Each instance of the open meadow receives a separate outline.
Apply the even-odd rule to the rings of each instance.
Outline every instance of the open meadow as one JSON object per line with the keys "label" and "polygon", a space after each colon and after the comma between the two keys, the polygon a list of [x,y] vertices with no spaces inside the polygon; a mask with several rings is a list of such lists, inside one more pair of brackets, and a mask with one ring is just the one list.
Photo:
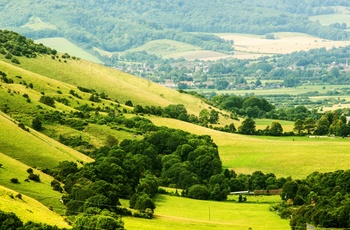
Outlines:
{"label": "open meadow", "polygon": [[163,118],[149,117],[155,125],[181,129],[190,132],[200,135],[206,134],[211,136],[216,144],[219,146],[219,152],[224,168],[229,168],[234,170],[238,173],[252,173],[259,170],[265,173],[271,172],[278,176],[291,176],[294,178],[303,178],[315,171],[324,172],[332,171],[340,169],[350,169],[350,154],[348,150],[350,147],[350,142],[348,138],[317,137],[282,137],[260,136],[253,136],[225,133],[209,129],[184,122]]}
{"label": "open meadow", "polygon": [[82,59],[90,61],[97,63],[103,64],[103,62],[97,57],[89,53],[83,49],[66,39],[61,37],[55,37],[51,38],[46,38],[35,40],[35,42],[39,44],[41,43],[46,46],[55,49],[59,52],[64,53],[69,53],[69,55],[71,55],[82,58]]}
{"label": "open meadow", "polygon": [[[288,220],[283,220],[275,213],[268,210],[272,203],[248,203],[224,202],[204,201],[165,195],[157,195],[156,202],[155,218],[150,220],[128,217],[123,218],[126,229],[142,229],[146,230],[151,229],[165,230],[170,229],[180,230],[184,229],[204,229],[202,230],[217,229],[246,230],[250,228],[256,230],[276,229],[280,230],[284,230],[290,229]],[[250,197],[246,198],[249,202]],[[251,198],[255,201],[256,198]]]}

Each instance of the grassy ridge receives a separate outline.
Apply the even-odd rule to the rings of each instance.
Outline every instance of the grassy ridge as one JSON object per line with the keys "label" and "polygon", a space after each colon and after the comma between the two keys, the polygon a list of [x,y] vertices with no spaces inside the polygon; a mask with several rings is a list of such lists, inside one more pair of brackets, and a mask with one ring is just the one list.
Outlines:
{"label": "grassy ridge", "polygon": [[202,201],[198,200],[162,195],[158,195],[156,201],[157,206],[155,219],[151,220],[144,220],[128,217],[124,219],[126,229],[157,229],[161,230],[172,229],[203,229],[203,230],[216,228],[219,229],[247,229],[251,228],[255,230],[277,229],[284,230],[290,229],[288,220],[283,220],[277,215],[269,211],[269,204],[247,203],[242,204],[230,202],[224,202]]}

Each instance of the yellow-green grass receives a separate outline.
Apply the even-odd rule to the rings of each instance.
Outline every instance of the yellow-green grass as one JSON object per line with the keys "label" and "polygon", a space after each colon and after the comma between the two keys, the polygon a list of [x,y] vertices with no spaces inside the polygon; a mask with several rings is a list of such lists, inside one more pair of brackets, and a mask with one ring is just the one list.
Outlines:
{"label": "yellow-green grass", "polygon": [[350,41],[331,41],[301,33],[281,32],[277,33],[274,33],[276,39],[272,40],[266,39],[262,36],[249,34],[217,34],[222,38],[228,40],[234,40],[234,44],[235,52],[234,57],[240,59],[254,59],[258,58],[262,56],[267,56],[275,54],[285,54],[303,50],[308,50],[318,48],[324,48],[328,49],[336,47],[346,46],[350,44]]}
{"label": "yellow-green grass", "polygon": [[204,201],[165,195],[158,195],[156,201],[155,218],[151,220],[147,220],[129,217],[123,218],[126,229],[160,229],[199,229],[203,230],[210,229],[247,229],[251,228],[255,230],[278,229],[290,229],[288,220],[283,220],[276,214],[269,211],[270,204],[258,203],[251,204],[249,203],[224,202]]}
{"label": "yellow-green grass", "polygon": [[112,99],[116,99],[123,103],[128,100],[132,100],[133,104],[164,106],[171,104],[184,104],[188,108],[188,112],[197,115],[204,108],[208,108],[210,107],[199,99],[187,94],[182,94],[177,91],[159,85],[144,79],[139,78],[104,66],[82,60],[70,60],[66,63],[53,60],[47,56],[41,56],[35,59],[19,58],[21,63],[19,68],[23,68],[43,76],[73,85],[94,89],[98,92],[104,92],[109,95]]}
{"label": "yellow-green grass", "polygon": [[346,23],[348,26],[350,23],[350,15],[348,14],[329,14],[325,15],[322,15],[312,16],[308,18],[312,21],[317,21],[322,25],[329,25],[335,23],[341,23],[339,24]]}
{"label": "yellow-green grass", "polygon": [[271,172],[279,176],[291,176],[294,178],[303,178],[315,171],[326,172],[341,169],[350,169],[350,154],[348,150],[350,147],[349,139],[321,137],[312,138],[306,137],[280,137],[258,136],[251,136],[226,133],[213,130],[176,120],[161,118],[150,118],[155,125],[181,129],[193,133],[200,135],[206,134],[211,136],[219,148],[220,157],[223,163],[223,167],[232,169],[239,173],[251,173],[255,171],[260,170],[265,173]]}
{"label": "yellow-green grass", "polygon": [[23,130],[15,123],[2,113],[0,113],[0,122],[1,126],[0,131],[0,152],[1,152],[22,162],[32,167],[48,168],[52,168],[57,166],[59,162],[66,160],[75,162],[78,161],[91,162],[92,159],[50,138],[32,129],[28,132]]}
{"label": "yellow-green grass", "polygon": [[[7,212],[12,212],[16,214],[24,223],[31,221],[38,223],[45,223],[53,226],[55,225],[61,228],[71,228],[65,221],[63,217],[56,213],[50,210],[50,209],[31,197],[21,194],[21,199],[15,197],[19,192],[0,186],[0,210]],[[11,198],[12,195],[15,198]]]}
{"label": "yellow-green grass", "polygon": [[[0,185],[4,186],[17,192],[33,198],[40,202],[47,207],[52,207],[55,212],[63,214],[65,211],[65,206],[59,201],[63,194],[53,190],[50,184],[53,179],[52,177],[34,169],[34,174],[39,174],[41,182],[36,182],[32,181],[28,182],[25,181],[28,177],[27,169],[32,168],[27,165],[4,154],[0,153],[0,161],[3,166],[0,169]],[[13,178],[17,178],[19,182],[18,184],[12,183],[11,180]]]}
{"label": "yellow-green grass", "polygon": [[271,125],[273,122],[277,122],[281,124],[284,132],[288,132],[293,131],[294,126],[294,122],[290,121],[279,120],[267,119],[257,119],[255,120],[256,124],[256,129],[264,130],[268,125],[271,129]]}
{"label": "yellow-green grass", "polygon": [[90,61],[97,63],[103,63],[100,59],[81,48],[76,45],[65,38],[61,37],[55,37],[51,38],[47,38],[35,40],[35,43],[42,44],[48,47],[50,47],[62,53],[67,53],[74,56]]}

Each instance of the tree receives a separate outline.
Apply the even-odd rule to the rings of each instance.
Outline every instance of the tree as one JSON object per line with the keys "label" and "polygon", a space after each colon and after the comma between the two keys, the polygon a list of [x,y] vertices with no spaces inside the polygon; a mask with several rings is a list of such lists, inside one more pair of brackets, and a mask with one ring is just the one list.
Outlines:
{"label": "tree", "polygon": [[310,134],[315,130],[316,124],[315,120],[312,118],[307,118],[304,122],[304,129],[308,132],[306,133]]}
{"label": "tree", "polygon": [[271,129],[270,127],[269,133],[270,135],[275,136],[281,136],[283,133],[283,129],[280,123],[276,122],[272,122]]}
{"label": "tree", "polygon": [[205,109],[201,110],[201,111],[199,115],[199,121],[200,121],[202,125],[207,125],[207,124],[209,121],[210,114],[209,114],[208,110]]}
{"label": "tree", "polygon": [[284,184],[283,189],[281,196],[282,200],[294,199],[297,193],[298,189],[298,183],[293,180],[291,181],[289,181]]}
{"label": "tree", "polygon": [[255,133],[256,129],[255,121],[254,120],[250,118],[246,118],[242,123],[242,125],[238,127],[238,132],[243,134],[252,135]]}
{"label": "tree", "polygon": [[32,128],[38,131],[42,130],[42,124],[39,118],[37,117],[33,119],[32,122]]}
{"label": "tree", "polygon": [[114,136],[110,135],[109,134],[106,138],[106,146],[111,147],[118,145],[119,141]]}
{"label": "tree", "polygon": [[188,189],[188,192],[187,196],[191,198],[203,200],[208,200],[210,198],[210,194],[206,186],[197,184],[192,186]]}
{"label": "tree", "polygon": [[298,119],[294,124],[294,132],[295,130],[298,134],[299,136],[301,133],[303,129],[304,131],[304,121],[300,119]]}
{"label": "tree", "polygon": [[215,110],[211,110],[210,113],[209,122],[212,124],[216,124],[219,120],[219,112],[218,112]]}

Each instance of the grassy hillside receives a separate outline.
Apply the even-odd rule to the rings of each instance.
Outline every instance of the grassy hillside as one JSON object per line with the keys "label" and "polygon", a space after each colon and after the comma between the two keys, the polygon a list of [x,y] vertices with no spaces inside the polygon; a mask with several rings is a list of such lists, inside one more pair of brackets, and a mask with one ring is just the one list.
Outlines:
{"label": "grassy hillside", "polygon": [[[53,190],[50,184],[53,179],[52,177],[45,174],[38,170],[34,169],[34,174],[38,174],[40,177],[40,182],[30,181],[29,182],[25,181],[28,177],[27,169],[32,168],[29,166],[2,153],[0,153],[0,161],[3,166],[0,169],[0,184],[10,189],[15,191],[14,196],[18,193],[25,195],[34,199],[41,203],[42,207],[44,204],[47,208],[51,207],[53,211],[57,213],[64,214],[65,210],[65,206],[58,200],[62,197],[62,194],[58,192]],[[11,180],[13,178],[17,178],[19,183],[12,183]],[[29,154],[27,158],[32,158]],[[9,209],[9,207],[6,208]],[[38,213],[35,214],[38,215]]]}
{"label": "grassy hillside", "polygon": [[[61,62],[54,60],[47,56],[42,56],[35,59],[20,58],[21,63],[20,68],[12,67],[7,66],[15,71],[25,73],[21,68],[33,72],[28,75],[38,74],[41,78],[58,80],[72,85],[95,89],[98,92],[103,92],[109,95],[114,100],[118,100],[121,104],[128,100],[132,101],[134,105],[140,104],[145,105],[166,106],[170,104],[184,104],[190,113],[198,116],[199,112],[204,108],[210,107],[201,101],[201,100],[189,95],[180,93],[175,90],[170,90],[167,88],[146,80],[103,66],[82,60],[68,60],[66,64],[62,58]],[[52,92],[56,92],[58,89],[48,82],[52,87]],[[0,68],[4,68],[7,65],[4,63],[0,63]]]}
{"label": "grassy hillside", "polygon": [[44,222],[50,225],[55,225],[62,228],[69,228],[69,225],[65,221],[63,217],[52,211],[36,200],[28,196],[22,194],[22,198],[20,199],[17,197],[18,191],[15,191],[2,186],[0,186],[0,210],[7,212],[12,212],[19,216],[22,221],[25,222],[31,221],[41,223],[39,222]]}
{"label": "grassy hillside", "polygon": [[16,124],[1,113],[0,118],[1,129],[0,130],[0,152],[1,152],[26,164],[31,167],[48,168],[54,168],[60,162],[64,160],[74,161],[72,162],[80,161],[91,162],[92,159],[62,144],[51,139],[46,136],[31,129],[29,132],[23,130]]}

